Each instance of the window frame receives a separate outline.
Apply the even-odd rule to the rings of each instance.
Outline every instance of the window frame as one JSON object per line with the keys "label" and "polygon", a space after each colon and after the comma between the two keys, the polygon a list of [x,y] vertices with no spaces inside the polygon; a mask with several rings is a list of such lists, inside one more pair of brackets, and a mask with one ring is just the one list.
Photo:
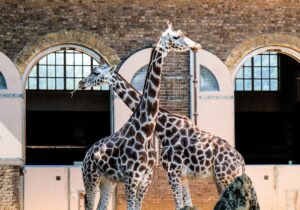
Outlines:
{"label": "window frame", "polygon": [[[29,74],[26,81],[26,90],[39,90],[62,91],[70,91],[75,89],[77,82],[86,76],[84,72],[84,67],[90,67],[90,73],[93,68],[101,63],[106,63],[103,58],[99,56],[99,61],[98,63],[97,58],[79,49],[75,48],[62,47],[62,48],[56,50],[46,54],[39,58],[37,62],[33,65]],[[99,87],[88,88],[87,90],[109,90],[109,85],[104,85]],[[76,54],[80,54],[82,59],[81,64],[76,64],[75,58]],[[58,77],[57,72],[57,67],[62,67],[63,71],[63,75]],[[67,67],[72,67],[73,71],[73,75],[68,77],[67,72]],[[57,84],[57,79],[63,79],[63,88],[59,88]],[[58,63],[57,58],[57,54],[63,54],[63,59],[62,63]],[[81,67],[81,76],[76,76],[76,72],[75,67]],[[68,64],[67,57],[70,53],[73,57],[72,64]],[[89,56],[90,61],[89,64],[84,64],[84,55]],[[54,76],[49,76],[49,67],[54,67]],[[30,88],[30,79],[34,79],[36,83],[34,88]],[[54,88],[49,88],[49,79],[54,79]],[[67,82],[68,79],[71,79],[73,82],[73,88],[69,88]],[[40,80],[45,78],[45,88],[40,87]],[[54,54],[54,63],[49,63],[48,57]],[[45,67],[45,76],[40,76],[41,67]],[[33,70],[35,67],[36,75],[32,76]],[[45,58],[45,64],[40,62]]]}
{"label": "window frame", "polygon": [[[280,91],[280,68],[281,70],[280,63],[280,58],[279,53],[271,51],[267,52],[263,52],[255,55],[246,60],[240,67],[237,72],[235,76],[234,83],[234,87],[236,92],[276,92]],[[271,55],[276,55],[277,59],[277,65],[275,66],[271,65]],[[277,70],[277,77],[271,77],[271,68],[276,68]],[[245,77],[245,68],[249,68],[251,72],[251,76],[249,77]],[[263,56],[268,56],[268,65],[263,65]],[[260,70],[260,77],[255,77],[255,68],[257,68],[257,66]],[[263,68],[268,68],[268,77],[263,77]],[[276,89],[272,89],[271,82],[272,81],[277,81],[277,87]],[[254,59],[258,57],[259,55],[260,59],[260,65],[255,65],[255,63]],[[263,82],[264,80],[268,81],[268,89],[264,89],[263,86]],[[260,81],[260,89],[255,89],[255,81]],[[242,87],[241,89],[237,89],[237,84],[238,80],[242,82]],[[250,81],[250,85],[251,84],[249,89],[247,89],[245,85],[245,81]],[[238,74],[242,71],[242,76],[238,78]],[[249,61],[250,59],[250,64],[248,65],[244,65]]]}

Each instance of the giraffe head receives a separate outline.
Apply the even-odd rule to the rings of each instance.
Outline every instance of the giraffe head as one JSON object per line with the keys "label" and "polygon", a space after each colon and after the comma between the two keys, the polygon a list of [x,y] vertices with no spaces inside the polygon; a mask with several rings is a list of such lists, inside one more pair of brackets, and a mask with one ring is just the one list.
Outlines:
{"label": "giraffe head", "polygon": [[110,73],[113,72],[116,68],[117,66],[110,67],[106,65],[103,65],[99,67],[94,67],[91,73],[86,77],[81,80],[78,84],[78,89],[84,89],[104,84],[109,84],[112,74]]}
{"label": "giraffe head", "polygon": [[198,51],[200,48],[201,50],[201,45],[198,43],[193,41],[184,35],[182,31],[180,30],[175,31],[173,28],[172,23],[168,22],[168,27],[161,35],[159,39],[158,44],[157,46],[167,51],[185,51],[189,50]]}

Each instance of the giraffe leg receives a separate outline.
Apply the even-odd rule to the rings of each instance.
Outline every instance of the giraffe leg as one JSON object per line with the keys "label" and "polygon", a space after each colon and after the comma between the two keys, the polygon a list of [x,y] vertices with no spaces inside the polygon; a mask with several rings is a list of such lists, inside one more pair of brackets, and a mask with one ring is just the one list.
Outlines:
{"label": "giraffe leg", "polygon": [[127,210],[135,210],[135,206],[136,200],[137,189],[138,183],[136,179],[134,179],[135,175],[135,173],[131,172],[132,173],[127,173],[125,177],[125,187],[127,203]]}
{"label": "giraffe leg", "polygon": [[93,210],[94,208],[94,204],[95,200],[96,192],[97,185],[93,183],[85,183],[87,182],[84,183],[85,193],[86,191],[85,196],[85,210]]}
{"label": "giraffe leg", "polygon": [[100,187],[99,185],[100,191],[100,200],[98,204],[97,210],[106,210],[108,208],[108,204],[114,190],[116,184],[108,180],[104,180],[100,181]]}
{"label": "giraffe leg", "polygon": [[144,177],[140,184],[139,185],[138,189],[137,190],[137,200],[135,205],[135,209],[137,210],[141,210],[142,205],[142,201],[152,181],[152,173],[150,174],[144,175]]}
{"label": "giraffe leg", "polygon": [[192,202],[191,198],[188,184],[188,180],[187,177],[183,177],[182,180],[182,190],[183,194],[184,206],[189,206],[189,207],[193,206],[192,203]]}
{"label": "giraffe leg", "polygon": [[179,210],[183,208],[184,207],[183,202],[183,196],[181,180],[181,173],[176,173],[175,169],[174,171],[169,171],[168,173],[169,183],[171,186],[173,194],[175,200],[176,210]]}

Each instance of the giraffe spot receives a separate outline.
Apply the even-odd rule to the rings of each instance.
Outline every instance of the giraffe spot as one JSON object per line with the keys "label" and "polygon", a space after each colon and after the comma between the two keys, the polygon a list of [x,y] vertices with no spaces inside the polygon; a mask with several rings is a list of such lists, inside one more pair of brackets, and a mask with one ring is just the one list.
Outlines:
{"label": "giraffe spot", "polygon": [[170,147],[167,151],[168,161],[171,161],[173,157],[173,149]]}
{"label": "giraffe spot", "polygon": [[154,69],[153,73],[159,76],[161,75],[161,69],[162,71],[161,67],[156,66]]}
{"label": "giraffe spot", "polygon": [[188,149],[184,149],[184,157],[189,157],[190,154],[189,153]]}
{"label": "giraffe spot", "polygon": [[126,97],[125,102],[128,106],[129,105],[132,103],[132,99],[131,99],[128,97]]}
{"label": "giraffe spot", "polygon": [[163,132],[164,130],[164,129],[159,123],[158,121],[156,124],[155,131],[158,132]]}
{"label": "giraffe spot", "polygon": [[222,162],[224,157],[223,158],[223,154],[219,154],[218,157],[218,161],[221,163]]}
{"label": "giraffe spot", "polygon": [[113,155],[112,154],[112,149],[106,149],[106,154],[109,156]]}
{"label": "giraffe spot", "polygon": [[132,125],[133,123],[133,125],[135,128],[135,130],[139,130],[140,128],[140,124],[138,120],[134,119]]}
{"label": "giraffe spot", "polygon": [[187,165],[191,162],[190,161],[187,157],[184,161],[184,164]]}
{"label": "giraffe spot", "polygon": [[139,131],[136,135],[136,140],[142,144],[144,143],[145,139],[144,138],[140,132]]}
{"label": "giraffe spot", "polygon": [[[153,117],[155,116],[156,113],[157,115],[158,109],[158,103],[159,103],[157,99],[152,105],[152,108],[150,112]],[[149,101],[148,105],[148,107],[150,103]]]}
{"label": "giraffe spot", "polygon": [[136,132],[133,126],[130,126],[126,134],[127,137],[131,137],[135,135]]}
{"label": "giraffe spot", "polygon": [[136,118],[140,118],[140,109],[136,109],[135,113],[134,113],[136,117]]}
{"label": "giraffe spot", "polygon": [[173,158],[173,162],[178,163],[176,164],[181,164],[182,160],[181,159],[178,155],[175,155]]}
{"label": "giraffe spot", "polygon": [[198,162],[197,157],[194,155],[192,155],[191,158],[191,160],[193,164],[197,164]]}
{"label": "giraffe spot", "polygon": [[164,126],[167,120],[167,117],[164,115],[162,115],[162,116],[158,118],[158,120],[162,126]]}
{"label": "giraffe spot", "polygon": [[194,171],[195,168],[194,165],[190,165],[189,167],[191,171]]}
{"label": "giraffe spot", "polygon": [[210,159],[212,155],[212,153],[210,149],[206,151],[205,154],[206,158]]}
{"label": "giraffe spot", "polygon": [[108,163],[112,168],[116,168],[117,164],[117,163],[116,159],[112,158],[110,158],[108,162]]}
{"label": "giraffe spot", "polygon": [[186,137],[182,137],[180,141],[180,143],[181,143],[183,147],[187,147],[188,143],[188,139]]}
{"label": "giraffe spot", "polygon": [[127,145],[128,147],[132,147],[134,145],[135,141],[133,138],[130,138],[128,141]]}
{"label": "giraffe spot", "polygon": [[154,98],[156,98],[157,91],[153,88],[152,89],[152,85],[148,84],[148,89],[147,89],[149,97]]}
{"label": "giraffe spot", "polygon": [[191,137],[194,133],[194,132],[193,128],[189,128],[188,131],[188,136]]}
{"label": "giraffe spot", "polygon": [[140,150],[143,149],[143,144],[142,144],[138,142],[137,141],[134,147],[136,150]]}
{"label": "giraffe spot", "polygon": [[146,113],[144,112],[142,112],[140,118],[140,123],[143,124],[146,120]]}
{"label": "giraffe spot", "polygon": [[150,79],[154,86],[157,87],[159,86],[160,79],[156,78],[152,73],[150,76]]}
{"label": "giraffe spot", "polygon": [[136,171],[137,171],[138,168],[140,164],[137,162],[136,161],[133,167],[133,170]]}
{"label": "giraffe spot", "polygon": [[139,168],[140,173],[141,172],[146,170],[146,167],[143,165],[142,164]]}
{"label": "giraffe spot", "polygon": [[180,137],[181,136],[177,133],[171,140],[171,144],[174,145],[177,143]]}
{"label": "giraffe spot", "polygon": [[205,161],[205,165],[207,168],[210,164],[210,161],[208,160]]}
{"label": "giraffe spot", "polygon": [[181,127],[182,121],[181,120],[177,120],[175,124],[176,126],[177,127]]}
{"label": "giraffe spot", "polygon": [[[131,90],[127,93],[129,94],[132,99],[133,97],[133,100],[138,101],[136,102],[140,101],[140,98],[137,94],[137,93]],[[127,87],[126,89],[128,89]]]}
{"label": "giraffe spot", "polygon": [[180,129],[179,131],[181,136],[186,136],[187,134],[186,130],[184,129]]}
{"label": "giraffe spot", "polygon": [[155,161],[153,160],[149,160],[148,162],[148,166],[152,167],[154,165]]}
{"label": "giraffe spot", "polygon": [[197,156],[201,156],[203,153],[203,151],[201,150],[197,150],[197,154],[196,152]]}
{"label": "giraffe spot", "polygon": [[112,175],[116,172],[112,169],[109,169],[105,172],[109,175]]}
{"label": "giraffe spot", "polygon": [[191,151],[189,152],[194,154],[196,152],[196,148],[195,145],[190,145],[188,148],[188,150]]}
{"label": "giraffe spot", "polygon": [[141,131],[145,133],[147,137],[151,136],[154,130],[154,126],[153,123],[149,123],[151,124],[147,124],[143,126],[142,125]]}
{"label": "giraffe spot", "polygon": [[[123,99],[126,93],[125,91],[120,91],[118,94],[121,99]],[[117,84],[116,89],[119,89]]]}
{"label": "giraffe spot", "polygon": [[127,169],[131,169],[134,163],[132,160],[128,160],[126,166],[127,164]]}
{"label": "giraffe spot", "polygon": [[107,161],[108,159],[107,154],[106,156],[105,154],[101,156],[101,158],[103,161]]}

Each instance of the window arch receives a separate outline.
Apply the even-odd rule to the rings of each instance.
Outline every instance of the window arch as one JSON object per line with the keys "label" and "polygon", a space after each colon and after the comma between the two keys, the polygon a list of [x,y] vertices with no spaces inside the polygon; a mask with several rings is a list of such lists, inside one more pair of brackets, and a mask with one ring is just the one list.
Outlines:
{"label": "window arch", "polygon": [[250,58],[241,66],[236,75],[235,80],[235,91],[279,91],[279,74],[280,70],[279,59],[278,53],[274,52],[265,52],[267,53],[262,53],[254,56]]}
{"label": "window arch", "polygon": [[[51,53],[41,58],[33,67],[28,77],[26,84],[26,89],[31,90],[74,90],[77,86],[78,82],[83,78],[89,75],[94,66],[99,66],[99,62],[93,57],[81,51],[73,49],[69,49],[65,48]],[[109,90],[109,85],[104,85],[100,87],[95,87],[91,89],[98,90]],[[102,59],[100,62],[104,62]]]}
{"label": "window arch", "polygon": [[2,73],[0,71],[0,89],[7,89],[7,84],[5,79]]}
{"label": "window arch", "polygon": [[143,90],[146,76],[148,67],[148,65],[146,65],[144,66],[137,71],[134,75],[131,81],[131,83],[138,91],[142,92]]}
{"label": "window arch", "polygon": [[200,65],[200,91],[220,91],[218,82],[216,78],[213,74],[209,69],[202,65]]}

